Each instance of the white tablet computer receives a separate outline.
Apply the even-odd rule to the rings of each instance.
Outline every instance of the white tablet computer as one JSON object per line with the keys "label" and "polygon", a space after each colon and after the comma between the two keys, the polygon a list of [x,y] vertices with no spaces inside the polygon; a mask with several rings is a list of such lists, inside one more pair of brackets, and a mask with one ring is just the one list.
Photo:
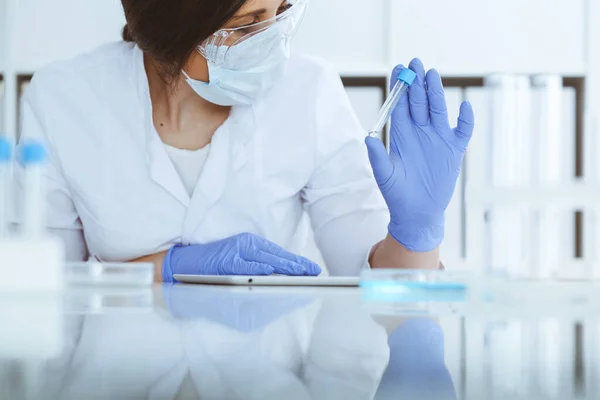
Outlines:
{"label": "white tablet computer", "polygon": [[176,274],[172,276],[179,282],[186,283],[213,285],[242,286],[293,286],[322,287],[359,287],[360,277],[319,277],[297,276],[221,276],[199,275],[188,275]]}

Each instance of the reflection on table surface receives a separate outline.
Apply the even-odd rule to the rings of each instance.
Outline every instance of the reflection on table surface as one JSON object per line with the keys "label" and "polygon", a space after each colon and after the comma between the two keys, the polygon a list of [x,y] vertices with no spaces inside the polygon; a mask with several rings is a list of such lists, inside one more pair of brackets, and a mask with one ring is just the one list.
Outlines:
{"label": "reflection on table surface", "polygon": [[578,297],[560,307],[550,302],[530,300],[520,305],[509,303],[508,296],[474,305],[463,298],[435,297],[380,298],[355,288],[233,288],[206,286],[164,285],[146,289],[88,288],[70,289],[60,298],[46,296],[0,297],[0,399],[392,399],[599,399],[598,317],[595,309]]}

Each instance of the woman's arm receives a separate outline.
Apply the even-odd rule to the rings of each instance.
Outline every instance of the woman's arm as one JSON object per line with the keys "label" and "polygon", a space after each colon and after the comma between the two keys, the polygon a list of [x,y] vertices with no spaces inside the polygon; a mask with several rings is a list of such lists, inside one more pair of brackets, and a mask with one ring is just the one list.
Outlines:
{"label": "woman's arm", "polygon": [[162,268],[163,262],[165,257],[168,252],[168,250],[165,251],[133,260],[130,262],[139,263],[152,263],[154,266],[154,280],[157,284],[163,282],[162,273]]}
{"label": "woman's arm", "polygon": [[[438,244],[426,249],[407,248],[388,233],[390,222],[390,211],[375,180],[367,157],[364,141],[365,135],[353,114],[352,107],[342,85],[334,71],[326,71],[327,75],[323,78],[317,96],[317,130],[315,159],[317,163],[314,174],[303,191],[302,196],[311,220],[316,242],[332,275],[357,275],[364,267],[383,268],[432,269],[440,268]],[[406,223],[406,232],[414,236],[420,227]],[[393,187],[395,193],[406,191],[405,185]],[[384,147],[382,157],[390,159]]]}
{"label": "woman's arm", "polygon": [[[366,142],[375,178],[390,211],[389,233],[383,243],[374,252],[371,265],[378,267],[425,268],[439,268],[439,247],[444,237],[444,214],[454,192],[466,149],[473,133],[474,117],[471,105],[467,102],[462,103],[456,129],[450,125],[444,91],[439,73],[433,69],[426,73],[420,60],[414,59],[409,66],[415,78],[407,95],[401,98],[391,117],[390,142],[389,155],[380,139],[367,137]],[[393,73],[392,82],[396,82],[401,76],[402,66],[398,66]]]}
{"label": "woman's arm", "polygon": [[394,268],[417,269],[429,269],[436,270],[441,268],[439,247],[429,252],[411,252],[399,243],[388,234],[385,239],[374,247],[368,262],[372,268]]}
{"label": "woman's arm", "polygon": [[248,233],[243,233],[228,238],[209,243],[186,246],[176,246],[165,252],[137,259],[136,262],[150,262],[154,264],[155,275],[155,282],[174,282],[173,276],[178,274],[189,275],[255,275],[259,276],[275,274],[280,274],[296,276],[315,276],[321,273],[320,267],[306,258],[292,254],[275,244],[259,236]]}
{"label": "woman's arm", "polygon": [[332,275],[358,275],[361,269],[368,267],[423,269],[435,269],[440,267],[439,253],[437,249],[429,252],[421,253],[410,251],[387,233],[390,220],[390,212],[373,176],[364,141],[365,134],[355,117],[346,93],[335,71],[326,70],[316,98],[318,118],[315,159],[317,163],[314,174],[302,192],[303,200],[311,220],[316,242],[329,270]]}

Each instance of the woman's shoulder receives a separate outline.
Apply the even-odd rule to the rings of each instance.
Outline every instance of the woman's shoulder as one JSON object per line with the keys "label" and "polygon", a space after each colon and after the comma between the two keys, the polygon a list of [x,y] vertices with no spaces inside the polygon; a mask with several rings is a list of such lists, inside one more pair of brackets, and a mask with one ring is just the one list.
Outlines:
{"label": "woman's shoulder", "polygon": [[333,65],[321,57],[309,55],[301,53],[293,53],[290,58],[284,79],[289,82],[296,82],[300,81],[304,85],[308,84],[311,86],[319,83],[319,81],[331,79],[333,78],[338,79],[339,77]]}
{"label": "woman's shoulder", "polygon": [[332,64],[323,58],[318,56],[297,52],[293,52],[290,58],[289,64],[291,70],[297,69],[301,69],[309,72],[318,73],[333,68]]}
{"label": "woman's shoulder", "polygon": [[[134,59],[136,55],[137,48],[133,44],[122,42],[116,42],[103,45],[93,50],[70,59],[56,61],[41,68],[34,74],[30,90],[42,89],[46,91],[51,91],[55,88],[65,90],[74,90],[78,87],[85,88],[94,87],[93,82],[102,82],[105,86],[113,80],[116,86],[121,84],[118,80],[128,76],[127,70],[131,70],[135,65]],[[81,85],[82,81],[87,81],[90,85]]]}
{"label": "woman's shoulder", "polygon": [[295,53],[290,58],[285,73],[283,77],[272,90],[269,99],[276,102],[280,102],[282,97],[288,99],[292,98],[300,102],[314,98],[324,92],[339,91],[339,87],[342,87],[340,76],[332,64],[319,57],[303,54]]}

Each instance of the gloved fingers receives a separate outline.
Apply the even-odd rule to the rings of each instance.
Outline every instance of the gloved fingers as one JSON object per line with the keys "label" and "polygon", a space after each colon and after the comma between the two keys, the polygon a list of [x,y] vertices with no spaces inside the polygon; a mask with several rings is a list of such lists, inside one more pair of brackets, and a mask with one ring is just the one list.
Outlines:
{"label": "gloved fingers", "polygon": [[[365,141],[368,149],[369,158],[375,178],[379,186],[382,187],[387,183],[392,176],[394,171],[394,168],[389,155],[383,143],[379,139],[371,137],[366,137]],[[397,132],[392,132],[392,134],[400,134]]]}
{"label": "gloved fingers", "polygon": [[315,275],[315,271],[300,263],[282,258],[270,253],[260,250],[259,250],[253,259],[258,262],[270,265],[274,268],[274,273],[278,274],[294,276],[298,276]]}
{"label": "gloved fingers", "polygon": [[296,255],[282,248],[274,243],[264,239],[256,241],[256,245],[260,251],[277,256],[279,258],[290,261],[296,264],[298,264],[304,267],[307,275],[319,275],[321,272],[321,268],[315,263],[311,261],[304,257]]}
{"label": "gloved fingers", "polygon": [[231,274],[225,273],[220,275],[231,275],[254,276],[266,276],[271,275],[275,272],[275,268],[265,263],[258,262],[254,261],[248,261],[240,259],[235,263],[235,267]]}
{"label": "gloved fingers", "polygon": [[398,64],[393,70],[391,76],[390,87],[390,91],[392,90],[396,83],[399,75],[402,70],[406,68],[403,64]]}
{"label": "gloved fingers", "polygon": [[409,89],[410,116],[415,123],[420,126],[426,126],[429,122],[429,104],[427,94],[427,90],[425,86],[425,72],[424,67],[420,59],[414,58],[409,65],[409,68],[416,73],[417,77]]}
{"label": "gloved fingers", "polygon": [[445,131],[450,129],[446,98],[441,78],[437,70],[433,69],[426,73],[426,79],[429,107],[430,120],[435,128]]}
{"label": "gloved fingers", "polygon": [[471,103],[466,101],[461,104],[458,120],[457,126],[455,130],[455,133],[459,140],[464,143],[465,147],[468,144],[473,134],[474,129],[475,119],[473,109]]}
{"label": "gloved fingers", "polygon": [[[400,99],[398,103],[392,113],[392,119],[395,119],[399,121],[410,121],[410,116],[408,96],[404,95]],[[390,86],[390,90],[393,88],[397,81],[400,73],[405,67],[403,65],[399,65],[394,68],[391,77]]]}

